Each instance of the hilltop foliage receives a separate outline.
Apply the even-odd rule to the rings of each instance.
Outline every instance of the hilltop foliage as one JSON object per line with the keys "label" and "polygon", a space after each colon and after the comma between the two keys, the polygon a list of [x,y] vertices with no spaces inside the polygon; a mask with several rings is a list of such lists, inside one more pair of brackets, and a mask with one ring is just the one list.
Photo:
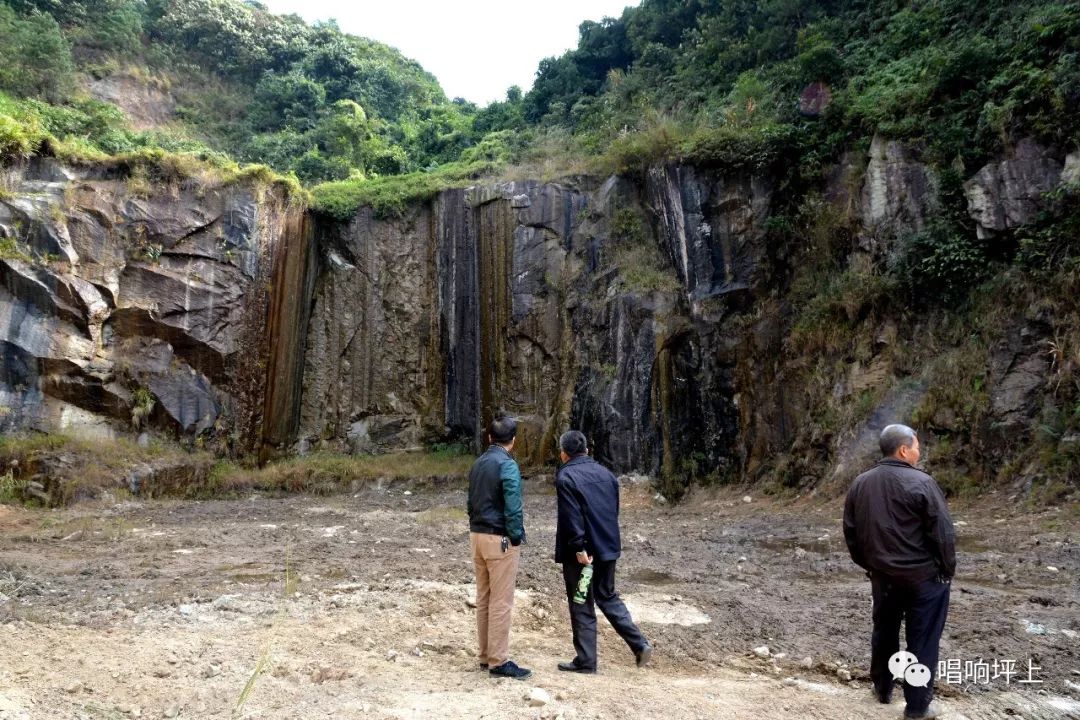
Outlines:
{"label": "hilltop foliage", "polygon": [[[333,22],[307,24],[295,15],[276,15],[254,0],[0,0],[0,89],[17,98],[58,107],[33,106],[31,114],[65,119],[45,129],[63,141],[110,154],[156,145],[171,151],[226,154],[241,162],[262,163],[311,185],[331,180],[335,215],[348,211],[341,198],[408,195],[411,187],[423,192],[449,177],[473,177],[460,167],[526,167],[543,175],[553,171],[632,172],[668,158],[756,168],[782,164],[809,178],[842,152],[864,146],[875,132],[922,147],[925,160],[965,174],[1023,135],[1066,148],[1080,143],[1080,6],[1070,2],[840,0],[645,0],[614,18],[582,22],[576,49],[540,62],[532,89],[508,88],[505,100],[480,108],[461,99],[448,100],[433,76],[389,46],[343,33]],[[165,88],[177,101],[174,123],[150,133],[132,133],[115,110],[87,99],[82,89],[90,80],[126,74]],[[814,118],[800,113],[798,96],[811,82],[824,84],[832,101]],[[415,179],[427,171],[439,176],[433,183]],[[371,181],[379,188],[347,190]],[[8,125],[21,119],[7,112]]]}

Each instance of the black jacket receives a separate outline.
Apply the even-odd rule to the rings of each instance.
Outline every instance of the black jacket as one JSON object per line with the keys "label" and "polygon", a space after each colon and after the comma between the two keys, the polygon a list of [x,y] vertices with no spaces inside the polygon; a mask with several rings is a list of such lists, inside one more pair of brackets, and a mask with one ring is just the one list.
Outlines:
{"label": "black jacket", "polygon": [[508,451],[499,445],[492,445],[474,463],[470,471],[467,508],[471,532],[493,534],[507,536],[515,546],[521,543],[524,537],[522,483],[519,467]]}
{"label": "black jacket", "polygon": [[930,475],[900,460],[885,457],[874,467],[856,478],[847,495],[844,516],[844,535],[853,561],[876,576],[880,575],[898,582],[913,584],[939,576],[951,579],[956,569],[954,527],[943,495],[938,485]]}
{"label": "black jacket", "polygon": [[574,561],[577,551],[584,550],[596,561],[608,561],[617,559],[621,553],[619,522],[619,482],[613,473],[587,455],[580,455],[571,459],[559,469],[555,481],[558,504],[558,518],[556,536],[555,562],[562,563]]}

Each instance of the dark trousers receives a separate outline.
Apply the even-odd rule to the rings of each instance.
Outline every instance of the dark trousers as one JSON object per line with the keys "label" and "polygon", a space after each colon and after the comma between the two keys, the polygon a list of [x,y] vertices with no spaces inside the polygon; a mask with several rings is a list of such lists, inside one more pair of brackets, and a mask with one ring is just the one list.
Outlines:
{"label": "dark trousers", "polygon": [[573,599],[583,566],[574,559],[563,563],[563,573],[565,582],[576,656],[574,662],[580,667],[592,669],[597,668],[597,623],[594,607],[598,606],[613,628],[635,653],[642,649],[648,643],[632,619],[628,610],[615,590],[615,577],[616,561],[593,561],[593,576],[585,604],[574,604]]}
{"label": "dark trousers", "polygon": [[927,711],[933,696],[933,680],[936,675],[939,656],[939,641],[944,628],[949,604],[950,584],[933,579],[912,585],[897,583],[885,578],[874,577],[872,581],[873,615],[871,677],[878,695],[890,695],[893,685],[893,678],[888,666],[889,658],[899,650],[899,631],[902,620],[905,624],[907,651],[915,655],[919,662],[931,670],[931,682],[925,687],[916,687],[904,682],[903,687],[906,703],[906,714],[919,715]]}

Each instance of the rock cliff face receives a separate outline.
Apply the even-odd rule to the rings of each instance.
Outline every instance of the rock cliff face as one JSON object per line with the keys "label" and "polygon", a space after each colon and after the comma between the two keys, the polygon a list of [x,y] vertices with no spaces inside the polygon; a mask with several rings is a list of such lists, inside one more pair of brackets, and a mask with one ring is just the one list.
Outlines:
{"label": "rock cliff face", "polygon": [[[894,367],[878,351],[897,341],[894,324],[876,328],[871,350],[843,372],[836,399],[876,393],[881,403],[864,411],[865,425],[848,438],[806,437],[799,425],[807,411],[798,386],[813,359],[793,356],[786,345],[793,309],[785,297],[794,249],[776,245],[767,228],[780,202],[774,177],[679,165],[654,167],[642,177],[506,183],[445,191],[396,218],[382,218],[365,208],[346,224],[304,215],[272,190],[181,185],[143,198],[123,181],[39,160],[9,173],[0,208],[0,232],[6,240],[0,263],[0,401],[3,427],[112,433],[141,424],[218,442],[222,450],[291,452],[327,445],[361,453],[391,450],[457,438],[479,445],[481,427],[501,408],[520,418],[519,458],[532,464],[551,461],[559,431],[573,424],[590,435],[596,456],[619,471],[637,470],[667,477],[750,478],[779,452],[815,453],[826,442],[845,468],[856,468],[873,443],[875,423],[908,419],[926,388],[914,382],[892,390]],[[923,228],[934,207],[937,179],[912,148],[877,138],[866,158],[849,157],[823,181],[823,196],[855,224],[853,253],[879,262],[897,236]],[[1026,141],[1009,157],[983,167],[964,188],[982,236],[1031,222],[1046,192],[1073,178],[1080,161]],[[989,373],[999,423],[1029,423],[1049,365],[1016,337],[1004,345]]]}
{"label": "rock cliff face", "polygon": [[301,234],[302,210],[287,208],[282,198],[250,187],[202,187],[192,183],[157,189],[147,198],[120,179],[64,168],[44,158],[6,172],[4,197],[0,202],[0,234],[6,239],[0,263],[0,404],[4,409],[0,422],[5,430],[19,427],[106,435],[149,424],[191,437],[213,432],[230,446],[252,447],[262,435],[269,343],[267,313],[275,261],[287,236]]}

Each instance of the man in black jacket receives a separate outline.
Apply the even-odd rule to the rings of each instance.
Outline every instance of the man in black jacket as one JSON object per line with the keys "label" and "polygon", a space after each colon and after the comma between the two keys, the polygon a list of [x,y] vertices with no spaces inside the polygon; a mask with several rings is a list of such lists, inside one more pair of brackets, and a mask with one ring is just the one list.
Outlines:
{"label": "man in black jacket", "polygon": [[916,431],[904,425],[889,425],[880,434],[881,461],[855,480],[847,495],[844,516],[844,535],[853,561],[868,572],[872,584],[873,612],[871,675],[878,701],[888,703],[891,699],[894,678],[888,662],[899,649],[899,630],[902,619],[906,624],[907,651],[929,670],[929,681],[904,682],[905,718],[921,719],[937,717],[930,705],[933,694],[933,677],[937,670],[939,643],[948,611],[950,584],[956,568],[954,527],[941,490],[931,476],[915,467],[921,455]]}
{"label": "man in black jacket", "polygon": [[[582,432],[571,430],[560,437],[560,454],[563,464],[556,475],[558,510],[555,561],[562,564],[576,654],[573,661],[558,663],[559,671],[595,673],[597,666],[595,603],[635,655],[639,667],[648,663],[653,649],[637,627],[614,588],[616,562],[621,553],[619,522],[619,482],[610,471],[588,456],[586,439]],[[573,603],[573,599],[583,567],[591,564],[593,568],[592,580],[584,604]]]}
{"label": "man in black jacket", "polygon": [[467,508],[470,524],[470,545],[476,577],[476,608],[480,666],[493,676],[526,679],[532,671],[518,666],[509,659],[509,640],[516,579],[520,556],[520,546],[524,541],[522,482],[518,465],[510,454],[515,444],[517,424],[513,418],[501,415],[493,420],[488,429],[490,447],[475,462],[470,470]]}

